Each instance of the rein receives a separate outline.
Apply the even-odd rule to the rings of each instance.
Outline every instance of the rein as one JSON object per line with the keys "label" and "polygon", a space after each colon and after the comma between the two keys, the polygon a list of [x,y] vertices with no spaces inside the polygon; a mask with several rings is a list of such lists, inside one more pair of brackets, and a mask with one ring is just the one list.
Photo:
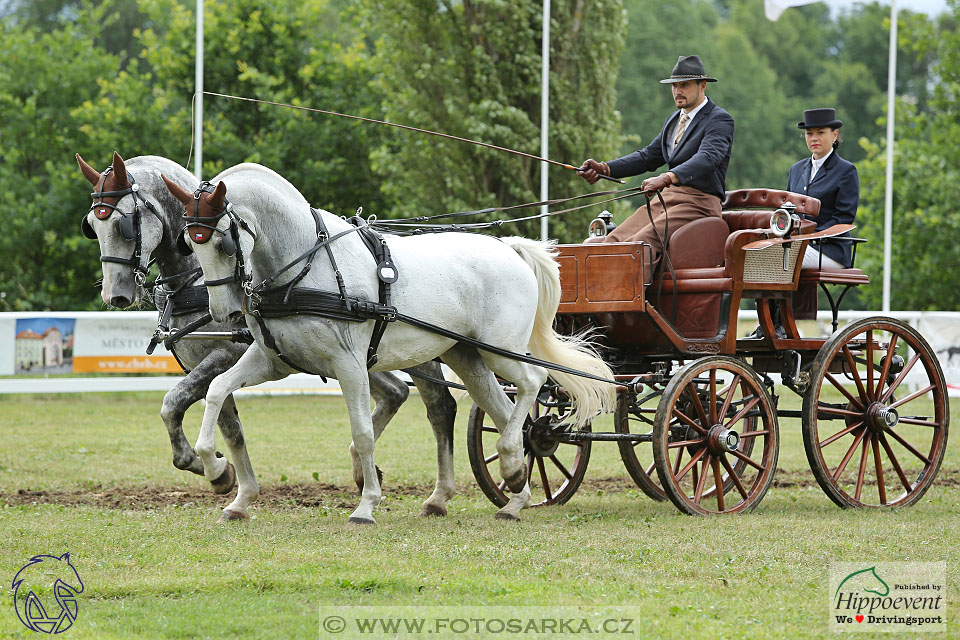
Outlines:
{"label": "rein", "polygon": [[[580,168],[570,164],[541,157],[531,154],[483,142],[426,129],[327,110],[240,96],[207,91],[199,91],[194,93],[193,99],[194,103],[197,95],[206,95],[234,100],[287,108],[373,123],[436,136],[508,153],[534,160],[544,162],[570,170],[580,172]],[[600,178],[613,182],[624,184],[623,180],[604,175],[598,174]]]}

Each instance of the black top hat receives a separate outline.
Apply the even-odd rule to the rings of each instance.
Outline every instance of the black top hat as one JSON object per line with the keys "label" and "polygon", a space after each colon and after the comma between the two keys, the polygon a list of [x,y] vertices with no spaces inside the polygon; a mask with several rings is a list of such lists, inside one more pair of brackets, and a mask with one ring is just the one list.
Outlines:
{"label": "black top hat", "polygon": [[690,56],[679,56],[678,60],[671,73],[670,78],[661,80],[660,83],[678,83],[688,81],[697,81],[716,82],[717,78],[707,77],[704,66],[698,55],[692,55]]}
{"label": "black top hat", "polygon": [[805,110],[803,116],[804,120],[798,123],[797,127],[803,129],[827,127],[836,129],[841,127],[843,123],[836,118],[836,110],[833,108],[820,108]]}

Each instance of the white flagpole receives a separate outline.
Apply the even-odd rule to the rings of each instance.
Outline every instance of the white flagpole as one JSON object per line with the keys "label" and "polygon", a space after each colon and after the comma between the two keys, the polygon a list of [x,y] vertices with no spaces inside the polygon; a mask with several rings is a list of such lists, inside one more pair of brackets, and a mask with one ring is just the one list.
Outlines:
{"label": "white flagpole", "polygon": [[[542,65],[541,128],[541,148],[540,157],[545,158],[549,157],[548,148],[549,116],[549,72],[550,64],[549,60],[550,42],[550,19],[551,11],[550,0],[544,0],[543,5],[542,28]],[[542,162],[540,173],[540,196],[542,202],[548,200],[548,166],[547,162]],[[541,217],[541,240],[545,241],[549,240],[548,223],[548,217]],[[541,214],[546,214],[548,210],[548,205],[541,205]]]}
{"label": "white flagpole", "polygon": [[203,54],[204,39],[203,32],[204,0],[197,0],[196,17],[196,27],[195,82],[196,92],[194,122],[194,141],[195,145],[194,166],[194,173],[198,180],[202,180],[202,155],[203,89],[203,69],[204,65]]}
{"label": "white flagpole", "polygon": [[891,0],[888,72],[888,93],[886,139],[886,161],[884,215],[883,276],[882,287],[882,312],[890,312],[891,259],[892,249],[891,243],[892,225],[893,181],[894,151],[896,66],[897,60],[897,9],[896,0]]}

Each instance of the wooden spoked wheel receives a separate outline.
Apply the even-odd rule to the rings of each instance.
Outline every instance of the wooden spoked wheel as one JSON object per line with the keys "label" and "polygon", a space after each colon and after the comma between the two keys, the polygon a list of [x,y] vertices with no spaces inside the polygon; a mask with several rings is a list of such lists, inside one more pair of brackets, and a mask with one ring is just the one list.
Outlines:
{"label": "wooden spoked wheel", "polygon": [[[534,405],[532,415],[524,426],[524,453],[531,494],[531,507],[565,503],[570,499],[582,483],[590,457],[591,443],[587,441],[574,443],[562,442],[551,436],[549,424],[557,415],[554,398],[542,393]],[[499,456],[495,444],[500,435],[494,423],[478,405],[474,404],[469,415],[467,434],[468,453],[473,473],[483,493],[497,506],[504,506],[508,501],[507,488],[500,475]]]}
{"label": "wooden spoked wheel", "polygon": [[[614,418],[615,432],[623,434],[651,433],[661,389],[639,396],[631,392],[624,391],[617,394]],[[666,500],[667,496],[660,484],[655,471],[655,462],[650,442],[632,442],[618,441],[619,451],[625,467],[633,480],[644,493],[653,500],[661,501]]]}
{"label": "wooden spoked wheel", "polygon": [[772,400],[755,372],[739,360],[724,356],[710,356],[687,364],[674,375],[664,389],[655,417],[653,448],[657,472],[665,493],[682,512],[693,515],[748,512],[759,504],[772,483],[778,457],[779,443],[778,423]]}
{"label": "wooden spoked wheel", "polygon": [[945,380],[939,364],[931,348],[917,331],[905,323],[889,318],[868,318],[847,325],[828,339],[815,358],[810,371],[811,382],[803,401],[803,437],[807,458],[820,487],[840,507],[891,507],[908,506],[918,501],[931,485],[940,467],[947,444],[949,414]]}

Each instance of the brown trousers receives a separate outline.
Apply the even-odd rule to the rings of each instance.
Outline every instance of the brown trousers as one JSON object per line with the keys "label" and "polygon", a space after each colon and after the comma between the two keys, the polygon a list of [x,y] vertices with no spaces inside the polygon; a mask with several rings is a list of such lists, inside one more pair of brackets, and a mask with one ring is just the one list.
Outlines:
{"label": "brown trousers", "polygon": [[707,194],[695,188],[676,185],[661,191],[667,210],[665,215],[659,198],[654,197],[650,203],[654,225],[651,224],[646,205],[643,205],[606,237],[605,242],[645,242],[651,245],[653,252],[653,263],[655,268],[660,260],[662,249],[658,235],[666,241],[664,233],[667,226],[670,236],[686,224],[704,218],[721,216],[721,200],[713,195]]}

